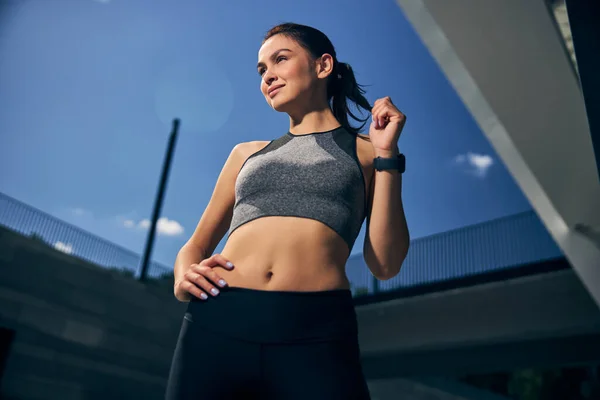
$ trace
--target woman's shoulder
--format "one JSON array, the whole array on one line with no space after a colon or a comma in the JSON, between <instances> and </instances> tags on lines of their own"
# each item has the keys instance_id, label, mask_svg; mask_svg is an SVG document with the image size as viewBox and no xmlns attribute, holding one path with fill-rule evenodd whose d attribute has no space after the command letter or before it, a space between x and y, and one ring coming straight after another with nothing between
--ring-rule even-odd
<instances>
[{"instance_id":1,"label":"woman's shoulder","mask_svg":"<svg viewBox=\"0 0 600 400\"><path fill-rule=\"evenodd\" d=\"M255 153L268 145L271 141L250 141L246 142L242 142L237 144L234 149L242 158L247 158L251 155Z\"/></svg>"},{"instance_id":2,"label":"woman's shoulder","mask_svg":"<svg viewBox=\"0 0 600 400\"><path fill-rule=\"evenodd\" d=\"M257 151L269 144L272 141L267 141L262 140L258 141L253 141L243 142L237 145L244 149Z\"/></svg>"}]
</instances>

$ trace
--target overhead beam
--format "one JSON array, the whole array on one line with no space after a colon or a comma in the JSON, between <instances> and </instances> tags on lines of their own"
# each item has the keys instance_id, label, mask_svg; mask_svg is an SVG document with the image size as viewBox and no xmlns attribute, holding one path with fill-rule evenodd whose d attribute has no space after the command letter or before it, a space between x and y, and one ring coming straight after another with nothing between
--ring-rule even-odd
<instances>
[{"instance_id":1,"label":"overhead beam","mask_svg":"<svg viewBox=\"0 0 600 400\"><path fill-rule=\"evenodd\" d=\"M600 181L583 99L576 73L566 51L554 19L544 1L492 0L396 0L434 58L527 198L597 304L600 305L600 246L588 232L600 229Z\"/></svg>"}]
</instances>

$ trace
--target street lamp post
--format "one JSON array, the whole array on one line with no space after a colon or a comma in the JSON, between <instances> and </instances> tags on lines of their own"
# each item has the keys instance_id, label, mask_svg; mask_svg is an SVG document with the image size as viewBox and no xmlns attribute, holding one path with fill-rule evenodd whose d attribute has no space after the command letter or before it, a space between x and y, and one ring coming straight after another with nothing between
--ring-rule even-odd
<instances>
[{"instance_id":1,"label":"street lamp post","mask_svg":"<svg viewBox=\"0 0 600 400\"><path fill-rule=\"evenodd\" d=\"M160 179L157 193L155 198L154 207L143 256L140 263L139 272L139 280L143 281L147 279L147 273L155 238L157 222L160 215L169 172L173 154L179 130L180 120L176 118L173 121L173 126L169 138L167 150L163 164L162 173Z\"/></svg>"}]
</instances>

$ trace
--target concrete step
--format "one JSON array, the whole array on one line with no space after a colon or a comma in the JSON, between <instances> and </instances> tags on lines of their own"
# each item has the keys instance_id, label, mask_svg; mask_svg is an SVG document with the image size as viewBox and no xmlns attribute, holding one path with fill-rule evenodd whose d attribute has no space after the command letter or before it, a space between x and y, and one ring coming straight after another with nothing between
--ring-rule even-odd
<instances>
[{"instance_id":1,"label":"concrete step","mask_svg":"<svg viewBox=\"0 0 600 400\"><path fill-rule=\"evenodd\" d=\"M8 397L14 396L19 399L51 400L60 399L120 399L131 398L130 394L135 393L135 398L144 399L163 399L166 386L166 376L160 376L134 370L77 355L55 353L50 355L44 348L33 346L20 346L11 354L12 368L7 370L3 380L2 395Z\"/></svg>"},{"instance_id":2,"label":"concrete step","mask_svg":"<svg viewBox=\"0 0 600 400\"><path fill-rule=\"evenodd\" d=\"M149 304L160 306L167 295L174 298L171 283L166 283L159 287L155 284L148 284L140 282L130 277L126 277L119 273L83 261L51 249L44 252L36 252L29 249L22 248L15 250L11 260L0 259L0 274L25 274L30 280L34 279L43 280L48 279L52 282L60 283L66 287L76 287L84 289L90 293L105 292L105 286L109 285L114 288L114 292L125 294L130 302L141 304ZM5 250L0 245L0 254Z\"/></svg>"},{"instance_id":3,"label":"concrete step","mask_svg":"<svg viewBox=\"0 0 600 400\"><path fill-rule=\"evenodd\" d=\"M102 298L87 296L82 296L86 301L82 301L68 291L53 291L42 284L33 284L28 288L23 281L11 282L2 281L0 285L0 315L7 319L17 321L25 321L30 324L37 325L44 324L62 329L72 321L78 321L75 325L71 324L71 329L79 328L84 335L86 328L92 336L96 330L141 336L160 337L178 332L187 305L176 301L170 305L170 310L166 306L161 309L144 309L126 302L120 302L109 296ZM6 287L1 285L11 285Z\"/></svg>"},{"instance_id":4,"label":"concrete step","mask_svg":"<svg viewBox=\"0 0 600 400\"><path fill-rule=\"evenodd\" d=\"M72 355L91 359L133 370L143 371L166 377L171 360L176 341L160 346L149 343L143 338L133 339L117 335L106 336L95 346L91 346L77 342L73 342L32 328L22 326L16 332L15 339L11 347L28 346L44 347L46 352L54 354ZM8 360L7 369L12 368Z\"/></svg>"},{"instance_id":5,"label":"concrete step","mask_svg":"<svg viewBox=\"0 0 600 400\"><path fill-rule=\"evenodd\" d=\"M58 251L46 245L0 228L0 325L15 329L16 333L10 351L2 384L1 398L33 399L78 399L163 398L167 376L186 305L175 300L170 285L163 287L136 281Z\"/></svg>"},{"instance_id":6,"label":"concrete step","mask_svg":"<svg viewBox=\"0 0 600 400\"><path fill-rule=\"evenodd\" d=\"M11 265L12 271L0 261L0 285L9 288L16 292L28 294L43 301L59 305L66 305L70 307L100 318L108 317L107 313L117 311L120 315L121 320L125 323L133 319L138 320L137 324L159 329L164 321L171 323L179 321L187 305L177 301L166 289L161 298L146 290L135 285L117 285L111 281L95 283L92 288L59 280L49 268L40 272L21 263Z\"/></svg>"},{"instance_id":7,"label":"concrete step","mask_svg":"<svg viewBox=\"0 0 600 400\"><path fill-rule=\"evenodd\" d=\"M55 249L49 245L32 239L0 226L0 265L4 261L8 261L12 266L15 261L27 260L26 264L27 268L36 267L36 273L40 273L42 268L50 268L55 276L60 277L62 281L67 281L80 286L84 285L92 289L102 282L111 281L120 288L123 282L128 290L133 290L135 286L140 290L155 297L162 298L166 290L168 294L172 296L172 282L167 283L166 287L157 287L153 284L142 283L118 272L114 272L90 262L62 252ZM16 268L11 268L12 273Z\"/></svg>"},{"instance_id":8,"label":"concrete step","mask_svg":"<svg viewBox=\"0 0 600 400\"><path fill-rule=\"evenodd\" d=\"M159 360L161 365L171 358L178 337L181 321L159 332L143 326L130 325L125 327L118 321L108 318L93 320L84 314L75 313L67 308L60 308L52 304L24 302L19 298L10 300L3 297L6 291L0 290L0 310L1 324L7 328L14 329L16 333L15 342L35 343L44 340L48 346L59 346L48 348L88 353L92 356L100 351L105 357L129 357L140 360L140 365L151 364Z\"/></svg>"},{"instance_id":9,"label":"concrete step","mask_svg":"<svg viewBox=\"0 0 600 400\"><path fill-rule=\"evenodd\" d=\"M109 371L114 375L150 377L166 379L170 366L174 342L171 346L157 347L144 342L143 337L136 340L131 340L116 336L109 338L96 346L92 346L62 339L53 335L28 327L21 326L17 332L7 360L5 374L27 374L33 372L30 357L36 357L55 365L54 369L64 375L76 374L76 371L66 371L72 368L79 369L80 363L84 363L93 369L100 371Z\"/></svg>"}]
</instances>

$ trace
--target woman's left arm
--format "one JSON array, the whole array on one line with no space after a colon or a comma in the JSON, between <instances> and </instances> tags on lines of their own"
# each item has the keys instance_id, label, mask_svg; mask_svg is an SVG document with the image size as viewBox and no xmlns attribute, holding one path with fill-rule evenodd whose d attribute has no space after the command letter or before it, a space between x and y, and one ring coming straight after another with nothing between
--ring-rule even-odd
<instances>
[{"instance_id":1,"label":"woman's left arm","mask_svg":"<svg viewBox=\"0 0 600 400\"><path fill-rule=\"evenodd\" d=\"M379 280L387 280L397 275L408 252L410 238L402 201L402 174L396 170L375 170L369 197L369 208L367 218L367 229L364 243L363 256L372 274ZM389 96L375 101L372 111L373 120L371 124L369 134L373 148L374 157L391 158L395 157L399 154L398 141L406 120L405 116L394 106Z\"/></svg>"}]
</instances>

